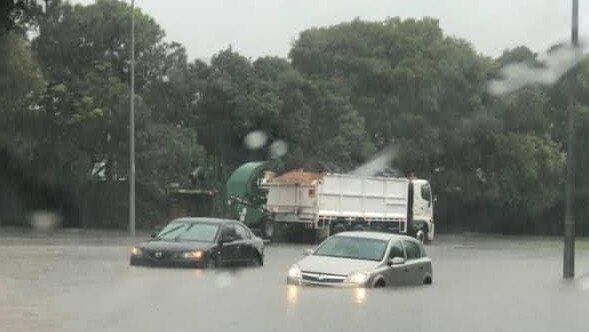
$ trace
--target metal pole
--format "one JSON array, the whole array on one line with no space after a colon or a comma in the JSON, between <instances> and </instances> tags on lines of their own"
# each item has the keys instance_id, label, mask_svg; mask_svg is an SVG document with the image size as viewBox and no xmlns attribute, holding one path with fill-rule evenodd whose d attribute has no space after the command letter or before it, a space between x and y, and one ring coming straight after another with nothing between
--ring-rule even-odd
<instances>
[{"instance_id":1,"label":"metal pole","mask_svg":"<svg viewBox=\"0 0 589 332\"><path fill-rule=\"evenodd\" d=\"M134 114L135 80L135 19L134 0L131 0L131 52L130 75L130 127L129 125L130 130L129 171L129 228L131 237L135 237L135 118Z\"/></svg>"},{"instance_id":2,"label":"metal pole","mask_svg":"<svg viewBox=\"0 0 589 332\"><path fill-rule=\"evenodd\" d=\"M576 105L573 94L573 84L569 85L569 104L567 118L567 131L568 135L567 154L567 164L566 187L565 207L564 238L563 278L568 279L574 278L575 274L575 233L574 210L574 195L575 191L574 182L574 165L575 161L574 150L574 118ZM572 26L571 41L574 48L578 48L578 0L573 0L572 13ZM568 82L572 82L572 79Z\"/></svg>"}]
</instances>

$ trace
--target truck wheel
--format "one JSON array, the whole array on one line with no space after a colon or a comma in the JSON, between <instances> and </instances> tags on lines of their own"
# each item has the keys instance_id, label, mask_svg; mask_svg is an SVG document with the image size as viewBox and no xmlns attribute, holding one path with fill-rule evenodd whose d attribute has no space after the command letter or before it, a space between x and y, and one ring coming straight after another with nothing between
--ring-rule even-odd
<instances>
[{"instance_id":1,"label":"truck wheel","mask_svg":"<svg viewBox=\"0 0 589 332\"><path fill-rule=\"evenodd\" d=\"M358 224L354 226L353 229L355 231L364 231L367 229L363 226L365 225L359 224Z\"/></svg>"},{"instance_id":2,"label":"truck wheel","mask_svg":"<svg viewBox=\"0 0 589 332\"><path fill-rule=\"evenodd\" d=\"M346 227L342 223L338 223L334 225L331 231L332 234L335 234L346 231Z\"/></svg>"},{"instance_id":3,"label":"truck wheel","mask_svg":"<svg viewBox=\"0 0 589 332\"><path fill-rule=\"evenodd\" d=\"M314 242L316 243L320 243L324 241L330 235L329 232L329 228L327 227L322 228L324 229L315 229L314 232Z\"/></svg>"},{"instance_id":4,"label":"truck wheel","mask_svg":"<svg viewBox=\"0 0 589 332\"><path fill-rule=\"evenodd\" d=\"M273 239L275 231L275 224L274 222L269 220L265 220L262 224L262 228L263 236L267 239Z\"/></svg>"},{"instance_id":5,"label":"truck wheel","mask_svg":"<svg viewBox=\"0 0 589 332\"><path fill-rule=\"evenodd\" d=\"M279 223L273 223L273 233L271 238L270 238L272 242L277 242L284 241L285 229L284 231L285 226Z\"/></svg>"},{"instance_id":6,"label":"truck wheel","mask_svg":"<svg viewBox=\"0 0 589 332\"><path fill-rule=\"evenodd\" d=\"M421 229L417 230L417 231L415 235L415 237L419 242L423 243L424 241L425 234L422 229Z\"/></svg>"},{"instance_id":7,"label":"truck wheel","mask_svg":"<svg viewBox=\"0 0 589 332\"><path fill-rule=\"evenodd\" d=\"M429 244L428 233L427 227L425 226L424 226L416 232L416 236L415 236L417 240L424 244Z\"/></svg>"},{"instance_id":8,"label":"truck wheel","mask_svg":"<svg viewBox=\"0 0 589 332\"><path fill-rule=\"evenodd\" d=\"M424 239L423 243L426 244L430 244L431 242L431 241L428 236L429 235L427 231L427 228L426 231L424 235Z\"/></svg>"}]
</instances>

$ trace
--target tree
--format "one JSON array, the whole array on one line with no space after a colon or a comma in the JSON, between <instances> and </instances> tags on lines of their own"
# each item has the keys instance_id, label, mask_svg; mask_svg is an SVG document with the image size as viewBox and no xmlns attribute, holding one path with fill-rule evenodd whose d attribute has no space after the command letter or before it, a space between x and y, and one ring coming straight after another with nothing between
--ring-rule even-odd
<instances>
[{"instance_id":1,"label":"tree","mask_svg":"<svg viewBox=\"0 0 589 332\"><path fill-rule=\"evenodd\" d=\"M0 116L2 120L0 124L0 148L10 148L13 153L20 154L22 158L27 158L36 142L35 125L35 116L37 112L39 97L45 83L40 70L32 55L28 42L18 34L11 32L0 36L0 85Z\"/></svg>"},{"instance_id":2,"label":"tree","mask_svg":"<svg viewBox=\"0 0 589 332\"><path fill-rule=\"evenodd\" d=\"M41 105L44 143L36 149L35 160L40 173L59 180L78 191L84 200L81 204L112 204L119 213L108 217L124 221L124 207L119 204L125 192L117 188L126 177L128 167L129 51L131 7L122 2L111 0L100 0L86 7L53 0L40 20L39 34L33 42L35 52L42 65L48 84ZM177 44L163 42L164 33L151 17L144 15L136 8L137 96L136 100L138 205L149 196L155 197L156 201L163 202L162 189L174 178L185 178L195 166L203 152L196 143L194 130L177 128L175 123L169 123L175 116L166 114L174 110L157 101L156 90L170 72L185 65L186 60L183 49ZM89 200L95 187L112 195L99 195L103 201ZM151 165L161 166L174 159L174 166L155 172ZM162 142L169 142L169 151L161 151ZM113 185L96 187L97 182L106 181ZM159 160L148 160L155 155ZM68 174L65 179L58 174Z\"/></svg>"},{"instance_id":3,"label":"tree","mask_svg":"<svg viewBox=\"0 0 589 332\"><path fill-rule=\"evenodd\" d=\"M36 17L40 14L42 8L39 1L35 0L0 0L0 37L10 31L17 31L18 33L22 33L35 24ZM48 0L44 2L49 2Z\"/></svg>"},{"instance_id":4,"label":"tree","mask_svg":"<svg viewBox=\"0 0 589 332\"><path fill-rule=\"evenodd\" d=\"M350 103L365 120L369 137L377 147L383 148L392 144L398 152L392 164L404 174L414 173L431 179L442 197L439 217L443 220L472 218L482 220L471 227L477 228L523 230L530 221L556 206L561 188L560 173L563 163L560 146L550 135L552 130L550 97L544 89L529 88L502 98L492 98L485 93L488 79L494 77L502 64L519 60L535 61L536 55L524 47L506 51L496 62L478 54L466 41L444 36L435 19L403 20L395 18L380 22L365 22L360 20L302 32L289 53L293 66L311 80L337 82L329 89L343 91L342 95L349 95ZM487 223L480 216L494 215ZM505 220L506 224L497 225L497 220Z\"/></svg>"}]
</instances>

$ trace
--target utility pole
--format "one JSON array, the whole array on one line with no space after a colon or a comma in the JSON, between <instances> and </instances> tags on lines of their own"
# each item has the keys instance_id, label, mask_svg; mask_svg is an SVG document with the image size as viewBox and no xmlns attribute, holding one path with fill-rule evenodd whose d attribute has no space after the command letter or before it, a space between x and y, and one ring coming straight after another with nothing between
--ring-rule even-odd
<instances>
[{"instance_id":1,"label":"utility pole","mask_svg":"<svg viewBox=\"0 0 589 332\"><path fill-rule=\"evenodd\" d=\"M572 279L575 275L575 240L574 203L574 195L575 191L574 182L574 166L575 162L574 149L574 120L576 104L574 98L573 91L572 79L569 79L569 101L567 119L567 132L568 136L567 147L567 163L566 186L565 209L564 234L564 245L563 276L564 279ZM572 21L571 42L573 48L578 48L578 0L573 0L572 7Z\"/></svg>"},{"instance_id":2,"label":"utility pole","mask_svg":"<svg viewBox=\"0 0 589 332\"><path fill-rule=\"evenodd\" d=\"M129 150L129 226L130 236L135 238L135 116L134 112L135 90L135 19L134 0L131 0L131 50L130 73L130 118L129 135L130 139Z\"/></svg>"}]
</instances>

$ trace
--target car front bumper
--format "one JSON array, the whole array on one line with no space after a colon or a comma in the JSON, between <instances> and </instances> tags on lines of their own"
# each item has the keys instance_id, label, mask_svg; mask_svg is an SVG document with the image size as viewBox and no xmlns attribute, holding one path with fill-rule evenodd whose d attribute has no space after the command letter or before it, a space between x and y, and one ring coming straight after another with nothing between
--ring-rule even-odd
<instances>
[{"instance_id":1,"label":"car front bumper","mask_svg":"<svg viewBox=\"0 0 589 332\"><path fill-rule=\"evenodd\" d=\"M142 266L165 267L176 267L199 268L205 268L207 260L205 259L200 260L180 259L175 258L159 259L155 259L150 257L140 256L130 256L130 265L137 266Z\"/></svg>"},{"instance_id":2,"label":"car front bumper","mask_svg":"<svg viewBox=\"0 0 589 332\"><path fill-rule=\"evenodd\" d=\"M370 287L368 283L361 284L345 282L323 282L307 280L297 278L287 277L287 285L308 286L326 287L347 288L366 288Z\"/></svg>"}]
</instances>

